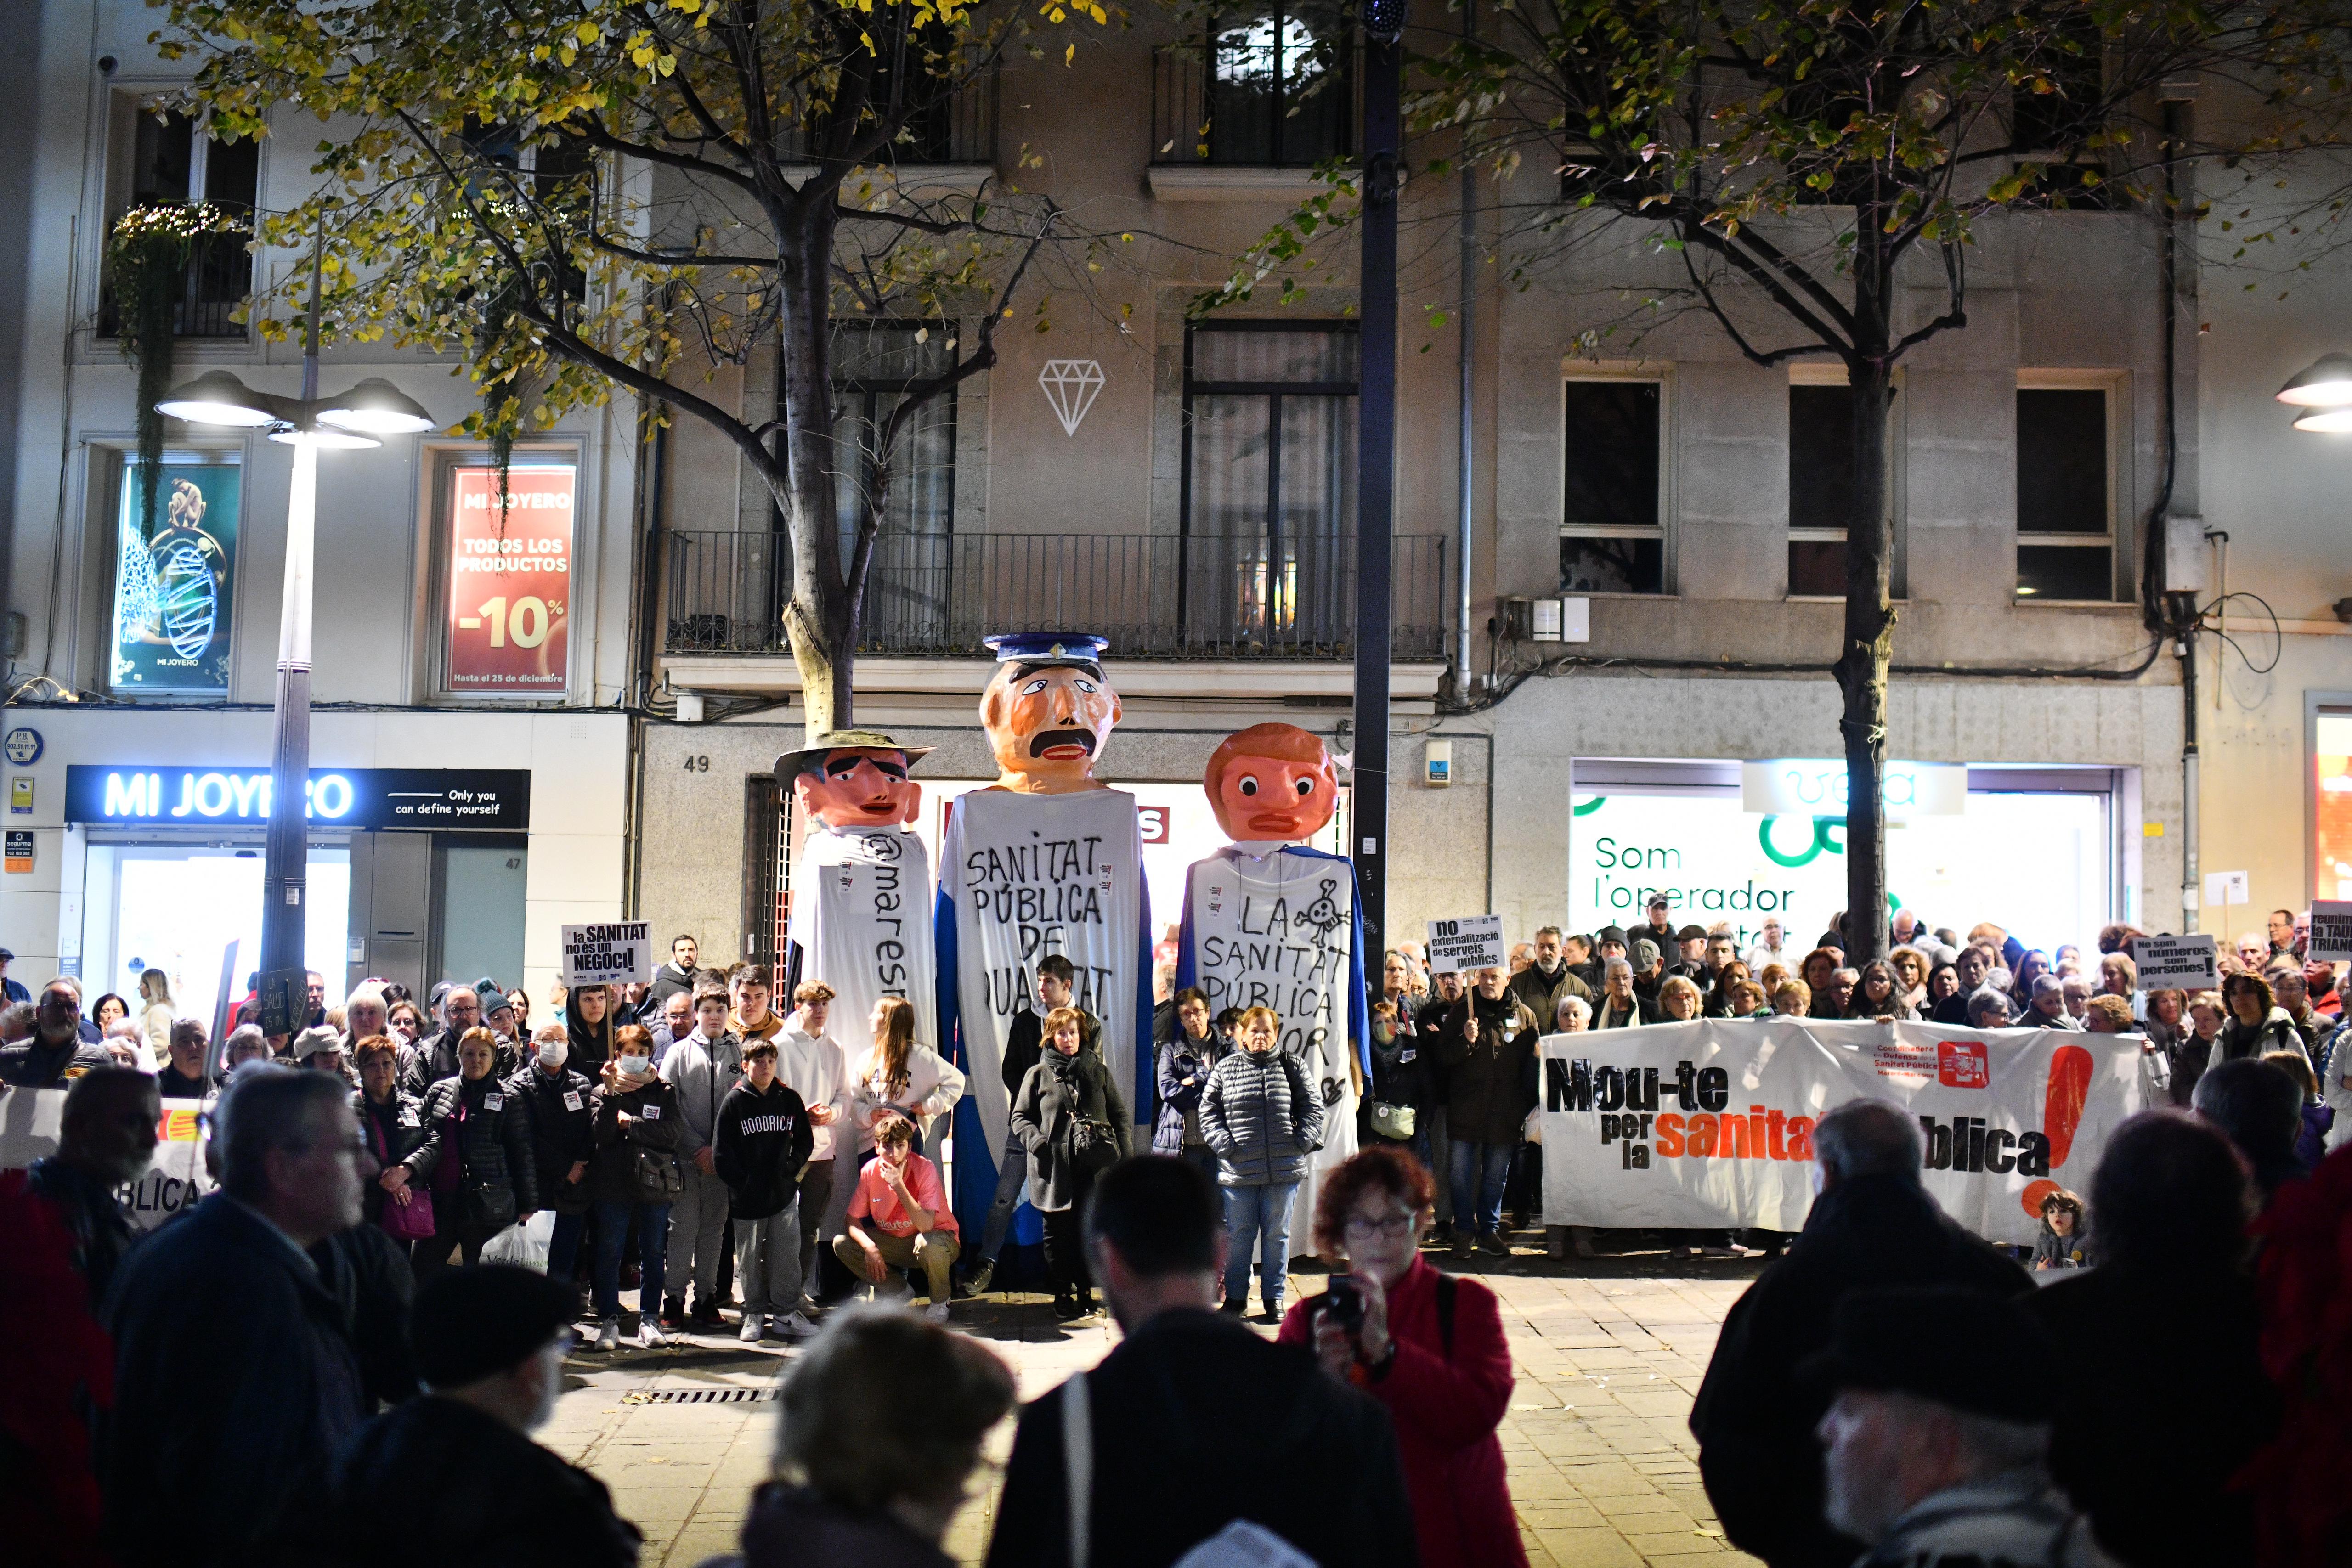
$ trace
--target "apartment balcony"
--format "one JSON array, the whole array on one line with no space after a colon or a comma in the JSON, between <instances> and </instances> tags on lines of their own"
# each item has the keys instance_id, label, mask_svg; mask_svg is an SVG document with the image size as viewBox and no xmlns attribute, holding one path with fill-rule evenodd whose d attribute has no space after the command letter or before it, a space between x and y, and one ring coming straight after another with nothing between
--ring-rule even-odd
<instances>
[{"instance_id":1,"label":"apartment balcony","mask_svg":"<svg viewBox=\"0 0 2352 1568\"><path fill-rule=\"evenodd\" d=\"M191 242L189 257L174 317L174 336L184 339L244 340L248 329L232 318L252 288L253 257L247 247L251 235L238 232L201 235ZM100 337L110 339L120 335L121 311L110 289L100 295L98 329Z\"/></svg>"}]
</instances>

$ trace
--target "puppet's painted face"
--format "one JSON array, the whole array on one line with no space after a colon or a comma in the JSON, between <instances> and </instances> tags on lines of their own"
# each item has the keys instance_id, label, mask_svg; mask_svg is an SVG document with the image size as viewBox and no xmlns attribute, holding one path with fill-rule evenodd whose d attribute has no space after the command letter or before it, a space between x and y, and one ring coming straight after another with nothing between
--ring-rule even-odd
<instances>
[{"instance_id":1,"label":"puppet's painted face","mask_svg":"<svg viewBox=\"0 0 2352 1568\"><path fill-rule=\"evenodd\" d=\"M908 778L907 756L899 749L844 747L829 751L820 768L802 772L793 782L800 807L814 819L835 830L884 827L913 821L919 809L921 787Z\"/></svg>"},{"instance_id":2,"label":"puppet's painted face","mask_svg":"<svg viewBox=\"0 0 2352 1568\"><path fill-rule=\"evenodd\" d=\"M1242 751L1228 758L1209 790L1212 805L1223 831L1234 841L1304 841L1322 830L1333 817L1338 796L1336 772L1328 754L1312 762Z\"/></svg>"},{"instance_id":3,"label":"puppet's painted face","mask_svg":"<svg viewBox=\"0 0 2352 1568\"><path fill-rule=\"evenodd\" d=\"M1000 664L982 698L981 716L1000 768L1000 786L1025 792L1055 793L1098 788L1092 773L1097 758L1123 713L1119 700L1106 680L1092 669L1072 666L1031 668Z\"/></svg>"}]
</instances>

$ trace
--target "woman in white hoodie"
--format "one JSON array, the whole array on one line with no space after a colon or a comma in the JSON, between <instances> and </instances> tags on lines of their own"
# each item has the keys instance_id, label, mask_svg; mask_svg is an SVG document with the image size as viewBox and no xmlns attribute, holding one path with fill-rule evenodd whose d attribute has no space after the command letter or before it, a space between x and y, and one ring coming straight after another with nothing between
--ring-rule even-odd
<instances>
[{"instance_id":1,"label":"woman in white hoodie","mask_svg":"<svg viewBox=\"0 0 2352 1568\"><path fill-rule=\"evenodd\" d=\"M875 1146L871 1127L881 1116L895 1112L907 1117L916 1128L914 1153L923 1154L932 1121L953 1107L963 1096L966 1077L932 1048L914 1040L915 1009L904 998L884 997L878 1000L870 1019L874 1045L854 1070L851 1086L861 1166Z\"/></svg>"}]
</instances>

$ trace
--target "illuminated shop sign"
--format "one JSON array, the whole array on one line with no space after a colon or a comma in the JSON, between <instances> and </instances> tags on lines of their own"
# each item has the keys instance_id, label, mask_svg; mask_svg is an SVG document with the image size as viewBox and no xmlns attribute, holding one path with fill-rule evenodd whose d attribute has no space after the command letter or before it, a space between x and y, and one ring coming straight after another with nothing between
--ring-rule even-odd
<instances>
[{"instance_id":1,"label":"illuminated shop sign","mask_svg":"<svg viewBox=\"0 0 2352 1568\"><path fill-rule=\"evenodd\" d=\"M306 785L306 816L313 824L359 829L427 828L520 831L529 827L530 773L524 770L410 769L312 769ZM263 824L270 814L273 789L270 771L152 765L75 766L68 768L66 821L79 823L204 827L229 823Z\"/></svg>"},{"instance_id":2,"label":"illuminated shop sign","mask_svg":"<svg viewBox=\"0 0 2352 1568\"><path fill-rule=\"evenodd\" d=\"M1849 774L1843 760L1779 759L1741 764L1742 810L1759 814L1843 817L1847 811ZM1892 816L1962 815L1968 810L1968 769L1965 764L1930 764L1890 760L1885 763L1882 800Z\"/></svg>"}]
</instances>

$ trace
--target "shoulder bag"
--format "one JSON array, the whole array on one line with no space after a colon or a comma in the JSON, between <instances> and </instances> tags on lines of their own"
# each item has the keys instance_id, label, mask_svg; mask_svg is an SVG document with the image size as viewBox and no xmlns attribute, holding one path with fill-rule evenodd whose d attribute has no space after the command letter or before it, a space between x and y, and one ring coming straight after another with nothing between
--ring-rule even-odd
<instances>
[{"instance_id":1,"label":"shoulder bag","mask_svg":"<svg viewBox=\"0 0 2352 1568\"><path fill-rule=\"evenodd\" d=\"M404 1204L398 1195L386 1191L379 1223L382 1229L395 1241L408 1243L431 1239L436 1234L430 1192L412 1188L403 1188L409 1200ZM377 1148L379 1163L389 1167L388 1145L373 1115L363 1110L362 1113Z\"/></svg>"}]
</instances>

